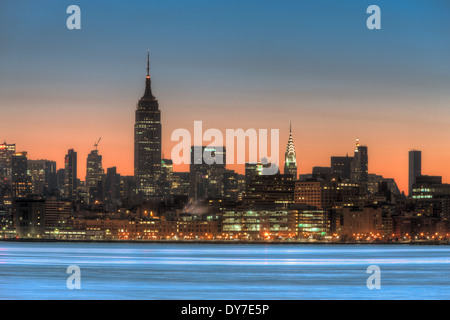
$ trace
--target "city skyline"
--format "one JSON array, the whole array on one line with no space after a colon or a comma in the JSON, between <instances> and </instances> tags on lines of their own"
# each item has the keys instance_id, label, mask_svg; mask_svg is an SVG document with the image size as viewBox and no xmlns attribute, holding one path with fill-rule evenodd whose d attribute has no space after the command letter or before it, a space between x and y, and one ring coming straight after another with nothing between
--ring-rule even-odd
<instances>
[{"instance_id":1,"label":"city skyline","mask_svg":"<svg viewBox=\"0 0 450 320\"><path fill-rule=\"evenodd\" d=\"M302 159L300 150L300 161L297 165L298 169L297 177L302 174L310 174L313 170L314 167L331 167L331 158L343 156L345 153L348 157L349 152L337 152L336 154L331 154L328 159L328 164L323 161L312 163L311 169L304 168L302 169L301 163ZM147 50L147 68L146 83L144 87L144 94L139 103L145 102L148 95L150 100L158 102L153 95L151 87L151 78L149 72L150 65L149 64L149 50ZM82 181L87 169L85 163L87 162L83 160L76 165L81 174L77 174L77 178ZM397 180L403 180L396 177L384 176L386 178L393 178L399 186L400 190L408 194L409 176L409 172L406 172L406 186L404 190ZM245 166L241 164L236 164L232 165L227 165L227 168L234 170L240 174L245 174ZM279 151L280 157L280 168L283 168L285 163L282 159L285 159L285 151L283 151L283 137L280 137L280 146ZM90 148L89 154L86 154L86 160L92 152L95 151L103 158L104 156L98 146L101 138L93 144L94 148ZM30 160L46 160L55 161L57 164L57 169L64 169L64 166L56 159L51 159L47 157L43 157L37 158L29 157ZM189 172L189 164L174 165L174 171L183 172ZM287 145L292 144L293 137L295 134L292 129L292 121L290 121L289 128L289 137ZM22 152L31 153L27 150L22 150L15 141L6 141L5 139L4 143L12 143L16 144L17 152ZM113 161L111 165L104 165L104 168L111 167L118 167ZM368 174L379 174L381 173L369 169ZM71 147L67 149L69 153L74 150L77 154L77 149ZM162 140L162 146L168 142L172 145L175 144L171 141L166 141ZM356 138L356 150L358 150L359 144L359 138ZM128 172L120 172L124 175L133 175L134 172L127 174ZM161 157L163 159L170 159L170 157L165 157L163 153ZM443 175L438 173L432 174L428 172L429 175ZM208 142L204 142L202 146L206 146ZM131 168L135 171L136 164ZM407 152L415 151L415 149L411 149ZM104 163L109 161L101 161ZM366 145L361 147L367 147ZM406 170L409 170L408 166Z\"/></svg>"},{"instance_id":2,"label":"city skyline","mask_svg":"<svg viewBox=\"0 0 450 320\"><path fill-rule=\"evenodd\" d=\"M298 310L300 300L367 300L394 299L440 300L450 298L450 120L450 0L370 0L348 1L324 0L129 1L113 0L0 0L0 289L0 300L151 300L167 317L246 317L287 318Z\"/></svg>"},{"instance_id":3,"label":"city skyline","mask_svg":"<svg viewBox=\"0 0 450 320\"><path fill-rule=\"evenodd\" d=\"M423 174L443 175L443 181L449 181L450 171L446 164L450 159L450 148L446 148L450 135L446 130L449 98L447 87L450 71L444 55L448 50L448 21L444 13L447 6L443 1L426 6L417 1L411 1L409 14L403 14L401 6L384 1L377 3L384 8L382 31L371 33L364 28L366 4L334 4L328 1L318 4L288 4L279 15L273 15L273 5L262 1L257 8L249 4L212 4L195 13L188 5L179 4L176 10L163 4L152 4L151 19L144 13L148 6L142 1L132 8L117 4L110 6L108 19L123 18L119 24L109 24L101 14L105 4L79 1L84 13L83 28L76 35L61 26L60 8L65 9L64 4L44 7L30 3L28 11L21 11L11 2L1 3L2 22L11 32L1 33L7 46L1 52L0 102L6 113L1 132L2 140L16 144L18 151L27 151L30 159L47 159L55 161L60 169L67 150L73 148L79 155L78 178L84 179L86 158L98 137L103 137L99 149L105 168L116 166L122 175L133 175L133 112L137 97L142 95L142 79L145 62L144 53L150 46L153 64L154 89L161 104L163 129L162 136L164 158L170 158L170 133L177 128L192 129L194 120L202 120L207 128L280 128L280 159L284 159L284 144L289 134L288 122L292 120L299 174L310 173L313 166L329 166L330 157L351 154L355 137L369 147L369 172L395 179L401 190L408 190L408 151L415 148L423 152ZM183 30L171 27L175 21L186 26ZM187 171L188 167L175 167L176 171ZM38 19L40 28L30 28ZM189 110L181 118L179 110ZM44 41L49 46L41 46L37 41ZM345 13L344 21L336 18ZM206 19L205 9L212 13ZM237 22L229 27L230 19ZM324 13L323 3L329 8ZM127 19L127 12L134 20Z\"/></svg>"}]
</instances>

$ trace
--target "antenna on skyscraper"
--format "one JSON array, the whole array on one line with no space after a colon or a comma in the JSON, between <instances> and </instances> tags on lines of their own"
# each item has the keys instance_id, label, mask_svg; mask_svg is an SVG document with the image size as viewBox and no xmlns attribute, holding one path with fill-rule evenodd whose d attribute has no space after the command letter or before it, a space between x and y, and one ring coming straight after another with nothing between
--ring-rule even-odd
<instances>
[{"instance_id":1,"label":"antenna on skyscraper","mask_svg":"<svg viewBox=\"0 0 450 320\"><path fill-rule=\"evenodd\" d=\"M150 66L149 55L149 48L147 51L147 77L151 76L150 75L149 70Z\"/></svg>"},{"instance_id":2,"label":"antenna on skyscraper","mask_svg":"<svg viewBox=\"0 0 450 320\"><path fill-rule=\"evenodd\" d=\"M97 150L98 145L101 139L101 136L98 141L94 144L95 150Z\"/></svg>"}]
</instances>

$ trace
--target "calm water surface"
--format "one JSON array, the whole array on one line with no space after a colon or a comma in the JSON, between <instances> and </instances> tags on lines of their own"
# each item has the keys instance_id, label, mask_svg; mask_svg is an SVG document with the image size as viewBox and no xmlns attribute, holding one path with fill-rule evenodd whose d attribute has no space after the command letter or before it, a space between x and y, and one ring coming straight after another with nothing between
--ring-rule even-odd
<instances>
[{"instance_id":1,"label":"calm water surface","mask_svg":"<svg viewBox=\"0 0 450 320\"><path fill-rule=\"evenodd\" d=\"M450 299L450 246L366 245L226 245L204 244L138 244L62 243L20 243L0 242L0 299ZM367 276L366 270L369 265L378 265L381 269L381 290L368 290L366 284ZM66 272L68 265L78 265L81 269L81 290L69 290L65 284L68 276Z\"/></svg>"}]
</instances>

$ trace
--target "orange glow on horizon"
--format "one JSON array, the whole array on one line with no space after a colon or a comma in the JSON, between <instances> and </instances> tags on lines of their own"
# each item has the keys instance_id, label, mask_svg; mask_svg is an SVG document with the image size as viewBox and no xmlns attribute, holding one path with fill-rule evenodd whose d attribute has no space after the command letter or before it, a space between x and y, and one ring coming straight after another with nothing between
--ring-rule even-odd
<instances>
[{"instance_id":1,"label":"orange glow on horizon","mask_svg":"<svg viewBox=\"0 0 450 320\"><path fill-rule=\"evenodd\" d=\"M109 167L116 166L118 172L122 175L133 175L133 125L130 121L127 130L111 130L107 131L98 129L96 134L82 131L73 136L73 143L67 144L68 136L55 135L49 130L41 130L32 137L28 137L26 132L20 132L16 135L16 139L10 138L4 140L8 143L16 143L17 152L28 151L28 159L47 159L56 161L58 169L63 167L65 154L69 148L74 148L78 155L78 179L85 180L86 159L89 152L94 149L95 138L92 137L102 135L103 137L98 149L103 158L103 166L105 170ZM386 178L394 178L401 191L406 191L408 182L408 152L411 148L399 148L398 141L384 140L384 144L376 143L377 138L367 141L362 140L362 145L367 145L369 153L369 173L381 174ZM301 138L302 134L294 131L293 134L297 155L299 174L311 173L313 166L330 166L330 156L353 156L353 148L354 140L334 141L324 136L309 139ZM438 143L422 150L422 174L435 175L443 175L443 183L449 178L450 173L443 159L450 159L450 150L442 149ZM170 131L168 127L163 133L163 158L170 158L172 148L177 142L170 142ZM280 151L281 173L283 170L285 149L289 132L288 128L280 131ZM226 167L244 175L244 165L234 164ZM189 171L189 165L174 165L174 171ZM127 131L127 135L123 134Z\"/></svg>"},{"instance_id":2,"label":"orange glow on horizon","mask_svg":"<svg viewBox=\"0 0 450 320\"><path fill-rule=\"evenodd\" d=\"M292 129L298 164L298 174L311 173L313 166L330 166L330 156L353 156L355 138L359 137L360 145L368 145L369 161L369 173L381 174L386 178L394 178L400 190L407 191L408 177L408 151L415 149L422 151L422 174L443 176L443 182L450 181L450 169L447 165L450 161L450 149L444 142L450 140L450 133L445 122L431 117L412 115L399 116L396 111L382 117L370 107L363 114L332 111L326 112L320 109L313 112L302 105L298 106L299 111L290 116L287 108L274 111L270 109L255 113L259 106L250 104L238 111L233 103L229 109L225 104L206 101L195 106L188 102L181 106L178 100L172 100L161 95L159 100L162 117L162 158L170 158L171 152L176 143L170 140L173 130L180 128L188 129L193 136L193 123L197 120L203 120L203 132L210 128L218 128L223 134L227 128L236 129L280 129L280 151L279 156L282 169L284 164L284 154L289 135L289 122L292 121ZM64 157L68 149L73 148L78 154L78 179L85 180L86 160L88 153L94 149L94 143L102 136L98 149L103 158L103 168L115 166L121 175L133 175L134 151L134 113L137 97L128 97L105 104L105 101L87 99L68 103L63 106L51 99L45 107L42 102L29 108L28 99L17 99L9 100L8 104L11 111L5 114L0 133L0 139L9 143L16 143L16 152L27 151L29 159L46 159L56 161L59 169L63 166ZM189 171L189 165L174 165L174 171ZM244 174L244 165L230 165L229 168ZM180 113L182 109L190 112ZM306 101L305 105L314 101ZM270 100L267 105L273 105ZM283 104L290 105L289 101Z\"/></svg>"}]
</instances>

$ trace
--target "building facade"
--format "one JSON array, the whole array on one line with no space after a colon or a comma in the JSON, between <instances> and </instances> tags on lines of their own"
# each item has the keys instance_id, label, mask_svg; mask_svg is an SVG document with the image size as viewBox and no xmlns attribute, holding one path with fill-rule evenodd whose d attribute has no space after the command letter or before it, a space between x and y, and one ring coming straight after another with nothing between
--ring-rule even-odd
<instances>
[{"instance_id":1,"label":"building facade","mask_svg":"<svg viewBox=\"0 0 450 320\"><path fill-rule=\"evenodd\" d=\"M149 71L149 54L147 57L147 74L144 94L138 103L135 115L134 142L134 173L136 180L136 192L146 197L160 196L161 153L161 118L158 101L152 93L151 83L151 79Z\"/></svg>"},{"instance_id":2,"label":"building facade","mask_svg":"<svg viewBox=\"0 0 450 320\"><path fill-rule=\"evenodd\" d=\"M64 181L65 186L64 191L64 195L69 199L73 199L76 197L78 184L77 179L77 152L74 151L74 149L69 149L65 157Z\"/></svg>"},{"instance_id":3,"label":"building facade","mask_svg":"<svg viewBox=\"0 0 450 320\"><path fill-rule=\"evenodd\" d=\"M357 138L356 145L354 155L351 168L351 181L358 183L368 183L368 150L367 146L361 146Z\"/></svg>"},{"instance_id":4,"label":"building facade","mask_svg":"<svg viewBox=\"0 0 450 320\"><path fill-rule=\"evenodd\" d=\"M331 169L333 174L337 174L338 175L343 179L347 179L349 180L351 176L351 166L353 161L353 157L349 157L348 155L344 157L342 156L335 156L331 157Z\"/></svg>"},{"instance_id":5,"label":"building facade","mask_svg":"<svg viewBox=\"0 0 450 320\"><path fill-rule=\"evenodd\" d=\"M2 181L7 180L11 181L11 161L12 157L16 152L16 145L14 144L8 144L5 142L2 144L0 144L0 178Z\"/></svg>"},{"instance_id":6,"label":"building facade","mask_svg":"<svg viewBox=\"0 0 450 320\"><path fill-rule=\"evenodd\" d=\"M295 180L296 178L297 180L297 161L295 148L292 136L292 128L290 125L290 132L288 141L286 149L285 156L284 174L288 174L293 176Z\"/></svg>"},{"instance_id":7,"label":"building facade","mask_svg":"<svg viewBox=\"0 0 450 320\"><path fill-rule=\"evenodd\" d=\"M412 190L413 186L416 182L416 178L421 175L421 160L422 156L421 151L416 150L412 150L410 151L409 152L409 158L408 179L408 195L412 197Z\"/></svg>"},{"instance_id":8,"label":"building facade","mask_svg":"<svg viewBox=\"0 0 450 320\"><path fill-rule=\"evenodd\" d=\"M216 198L224 196L226 165L226 148L223 146L191 146L190 171L190 183L189 198L193 201L210 197Z\"/></svg>"}]
</instances>

